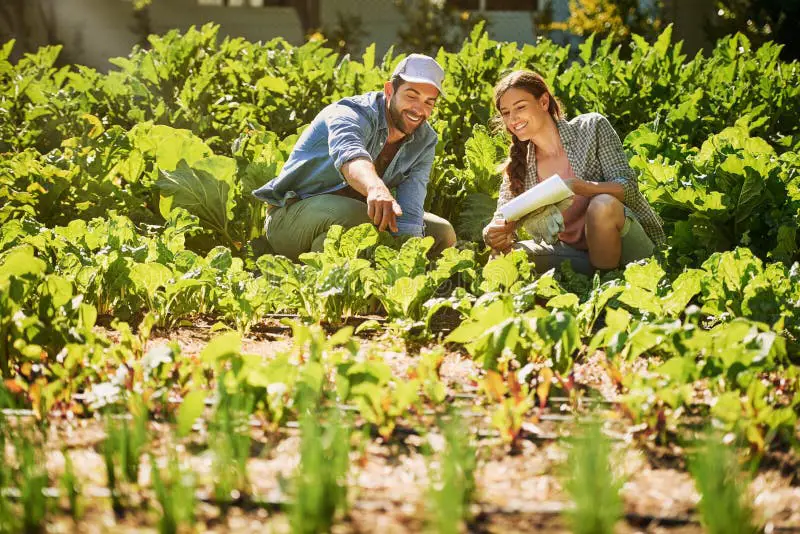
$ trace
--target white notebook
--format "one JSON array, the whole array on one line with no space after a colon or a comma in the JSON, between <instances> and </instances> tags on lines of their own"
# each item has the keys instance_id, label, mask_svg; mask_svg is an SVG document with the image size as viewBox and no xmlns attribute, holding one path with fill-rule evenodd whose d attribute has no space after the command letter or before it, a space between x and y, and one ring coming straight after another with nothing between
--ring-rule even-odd
<instances>
[{"instance_id":1,"label":"white notebook","mask_svg":"<svg viewBox=\"0 0 800 534\"><path fill-rule=\"evenodd\" d=\"M515 221L538 209L551 204L555 204L574 195L574 194L557 173L549 178L538 183L537 185L513 199L501 207L498 212L506 221Z\"/></svg>"}]
</instances>

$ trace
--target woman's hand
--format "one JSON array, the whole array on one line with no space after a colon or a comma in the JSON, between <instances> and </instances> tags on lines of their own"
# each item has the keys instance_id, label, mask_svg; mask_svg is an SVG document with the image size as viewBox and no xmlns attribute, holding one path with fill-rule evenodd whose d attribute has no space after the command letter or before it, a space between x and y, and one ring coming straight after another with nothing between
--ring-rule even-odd
<instances>
[{"instance_id":1,"label":"woman's hand","mask_svg":"<svg viewBox=\"0 0 800 534\"><path fill-rule=\"evenodd\" d=\"M595 193L592 186L596 184L584 181L578 178L573 177L569 178L562 179L564 183L574 194L582 196L589 197L593 196Z\"/></svg>"},{"instance_id":2,"label":"woman's hand","mask_svg":"<svg viewBox=\"0 0 800 534\"><path fill-rule=\"evenodd\" d=\"M498 219L491 222L483 229L484 242L494 250L500 252L506 252L510 249L514 242L514 234L516 223Z\"/></svg>"}]
</instances>

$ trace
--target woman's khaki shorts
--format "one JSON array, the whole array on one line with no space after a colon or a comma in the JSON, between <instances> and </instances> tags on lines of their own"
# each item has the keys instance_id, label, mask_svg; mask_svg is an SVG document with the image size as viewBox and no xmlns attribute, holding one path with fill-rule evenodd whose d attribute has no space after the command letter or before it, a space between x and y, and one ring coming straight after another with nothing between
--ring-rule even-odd
<instances>
[{"instance_id":1,"label":"woman's khaki shorts","mask_svg":"<svg viewBox=\"0 0 800 534\"><path fill-rule=\"evenodd\" d=\"M573 269L577 272L589 275L593 274L595 269L590 263L588 251L576 249L560 241L552 245L541 242L528 240L518 242L514 247L526 250L534 263L536 271L542 273L552 268L556 268L564 261L570 261ZM630 262L649 257L653 254L655 247L639 222L633 216L627 216L621 232L622 246L620 266L625 266Z\"/></svg>"}]
</instances>

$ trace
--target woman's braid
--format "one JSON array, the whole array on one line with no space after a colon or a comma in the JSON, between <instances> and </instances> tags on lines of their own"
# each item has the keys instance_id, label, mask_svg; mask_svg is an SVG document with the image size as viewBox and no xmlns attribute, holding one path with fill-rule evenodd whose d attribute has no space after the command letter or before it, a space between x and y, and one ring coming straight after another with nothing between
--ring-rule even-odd
<instances>
[{"instance_id":1,"label":"woman's braid","mask_svg":"<svg viewBox=\"0 0 800 534\"><path fill-rule=\"evenodd\" d=\"M525 187L527 149L527 142L520 141L517 137L512 135L512 142L509 153L510 157L508 164L505 170L509 178L511 190L514 196L517 196L524 192Z\"/></svg>"}]
</instances>

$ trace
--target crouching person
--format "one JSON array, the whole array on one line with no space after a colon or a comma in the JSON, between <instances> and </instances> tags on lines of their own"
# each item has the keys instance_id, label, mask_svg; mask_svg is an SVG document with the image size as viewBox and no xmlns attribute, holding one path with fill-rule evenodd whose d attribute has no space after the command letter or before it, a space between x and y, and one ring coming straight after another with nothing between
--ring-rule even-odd
<instances>
[{"instance_id":1,"label":"crouching person","mask_svg":"<svg viewBox=\"0 0 800 534\"><path fill-rule=\"evenodd\" d=\"M327 231L333 224L348 228L369 222L375 224L380 231L388 230L396 234L434 237L431 255L436 255L446 248L455 244L456 238L452 225L443 218L424 212L424 202L438 135L427 122L440 93L444 72L437 62L428 56L412 54L400 63L381 91L345 98L323 109L299 138L279 175L252 193L269 204L265 227L267 241L275 253L296 260L301 253L322 250Z\"/></svg>"}]
</instances>

